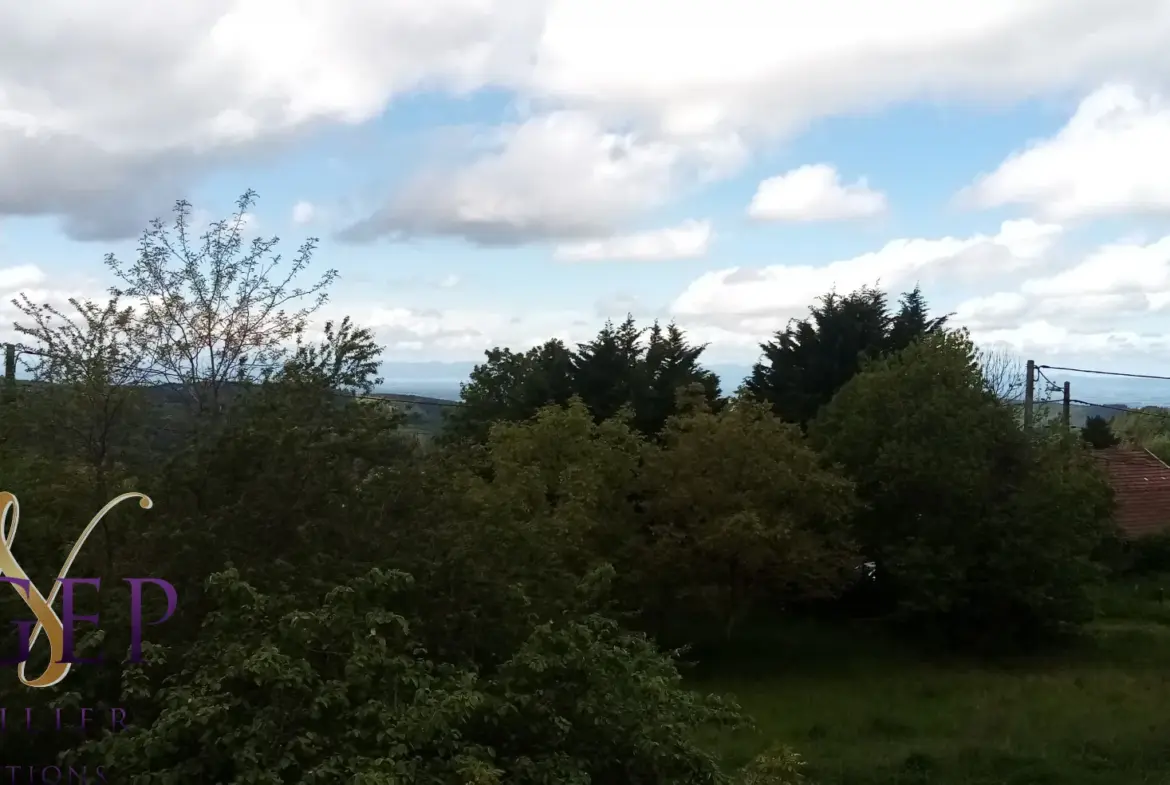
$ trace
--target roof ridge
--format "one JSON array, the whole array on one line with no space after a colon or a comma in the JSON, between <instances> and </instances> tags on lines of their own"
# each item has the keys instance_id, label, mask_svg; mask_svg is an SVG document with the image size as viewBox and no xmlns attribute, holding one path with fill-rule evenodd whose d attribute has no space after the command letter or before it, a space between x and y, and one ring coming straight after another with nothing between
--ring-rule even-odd
<instances>
[{"instance_id":1,"label":"roof ridge","mask_svg":"<svg viewBox=\"0 0 1170 785\"><path fill-rule=\"evenodd\" d=\"M1170 465L1166 464L1164 461L1151 451L1149 449L1142 447L1140 449L1155 461L1156 461L1163 467L1168 470L1170 470Z\"/></svg>"}]
</instances>

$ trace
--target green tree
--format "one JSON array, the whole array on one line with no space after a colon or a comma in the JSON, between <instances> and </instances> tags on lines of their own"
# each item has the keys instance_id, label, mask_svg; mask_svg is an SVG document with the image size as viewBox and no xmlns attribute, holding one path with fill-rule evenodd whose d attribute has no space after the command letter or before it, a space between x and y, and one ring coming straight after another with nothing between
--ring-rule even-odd
<instances>
[{"instance_id":1,"label":"green tree","mask_svg":"<svg viewBox=\"0 0 1170 785\"><path fill-rule=\"evenodd\" d=\"M250 190L241 196L231 217L215 221L202 231L192 225L193 208L187 201L176 202L172 226L156 218L142 235L136 259L128 265L113 254L106 255L106 265L120 283L114 293L138 303L138 315L144 329L143 355L152 383L171 385L182 392L182 400L196 413L218 414L227 388L234 382L256 379L283 366L289 354L288 344L305 331L310 317L326 302L328 289L337 276L336 270L327 270L316 282L305 287L296 282L311 263L317 242L314 237L303 243L289 265L282 269L277 237L244 239L256 193Z\"/></svg>"},{"instance_id":2,"label":"green tree","mask_svg":"<svg viewBox=\"0 0 1170 785\"><path fill-rule=\"evenodd\" d=\"M691 344L677 325L662 326L656 322L648 329L640 329L631 316L617 326L608 321L594 338L571 350L558 340L522 353L497 348L487 352L486 362L476 366L462 392L462 404L446 419L451 439L484 442L494 422L517 422L533 417L542 406L565 403L574 395L580 398L597 421L613 418L626 406L632 411L632 426L645 435L655 436L675 410L677 390L697 383L712 406L717 406L720 392L718 378L700 365L705 346Z\"/></svg>"},{"instance_id":3,"label":"green tree","mask_svg":"<svg viewBox=\"0 0 1170 785\"><path fill-rule=\"evenodd\" d=\"M855 533L867 556L877 563L879 580L894 596L902 619L939 627L987 645L1016 641L1084 620L1092 609L1087 590L1100 576L1090 556L1108 532L1111 500L1107 484L1074 439L1051 432L1024 433L1010 407L998 401L980 372L974 347L963 333L943 332L930 335L890 358L873 362L843 388L812 425L812 441L855 480L866 509L855 518Z\"/></svg>"},{"instance_id":4,"label":"green tree","mask_svg":"<svg viewBox=\"0 0 1170 785\"><path fill-rule=\"evenodd\" d=\"M927 302L919 286L901 296L898 310L892 317L884 351L889 352L901 351L923 336L945 328L949 315L931 318Z\"/></svg>"},{"instance_id":5,"label":"green tree","mask_svg":"<svg viewBox=\"0 0 1170 785\"><path fill-rule=\"evenodd\" d=\"M157 527L143 537L140 548L152 557L151 573L159 569L193 596L198 596L203 578L228 564L239 565L247 579L265 588L302 582L308 589L338 580L370 566L386 555L376 528L367 527L352 499L379 467L393 467L413 456L414 444L402 434L403 417L389 405L353 397L348 393L371 386L376 346L368 332L344 321L340 327L330 326L319 346L299 345L282 369L242 391L210 432L159 463L151 482L168 500L170 527Z\"/></svg>"},{"instance_id":6,"label":"green tree","mask_svg":"<svg viewBox=\"0 0 1170 785\"><path fill-rule=\"evenodd\" d=\"M821 465L819 456L806 445L799 429L776 418L765 404L739 400L717 414L701 409L670 418L660 446L648 450L640 478L641 530L646 538L629 568L657 592L658 604L674 612L695 607L717 620L727 635L763 599L832 596L846 585L858 559L847 532L847 520L855 505L852 484Z\"/></svg>"},{"instance_id":7,"label":"green tree","mask_svg":"<svg viewBox=\"0 0 1170 785\"><path fill-rule=\"evenodd\" d=\"M495 422L514 422L528 419L544 405L566 403L575 392L572 353L560 340L551 340L522 354L503 347L486 351L486 361L473 369L468 382L462 385L461 406L455 408L445 420L445 434L451 441L468 440L479 443L485 440Z\"/></svg>"},{"instance_id":8,"label":"green tree","mask_svg":"<svg viewBox=\"0 0 1170 785\"><path fill-rule=\"evenodd\" d=\"M377 374L382 347L377 344L374 334L367 328L357 327L347 316L339 324L329 320L325 323L321 340L316 344L306 342L303 335L298 334L294 352L277 372L277 380L300 385L313 384L325 389L354 394L368 394L383 381Z\"/></svg>"},{"instance_id":9,"label":"green tree","mask_svg":"<svg viewBox=\"0 0 1170 785\"><path fill-rule=\"evenodd\" d=\"M656 321L647 332L646 349L642 363L642 373L638 393L634 399L634 425L642 434L653 435L661 433L669 418L678 412L679 390L691 390L711 408L718 409L720 405L720 381L716 375L702 367L700 361L706 346L690 344L684 332L673 323L663 327Z\"/></svg>"},{"instance_id":10,"label":"green tree","mask_svg":"<svg viewBox=\"0 0 1170 785\"><path fill-rule=\"evenodd\" d=\"M243 213L213 225L199 248L185 242L188 211L181 203L173 232L156 223L148 233L124 301L140 306L80 304L81 319L61 328L33 305L26 314L30 345L44 347L44 396L79 393L76 423L110 421L118 436L109 452L92 454L85 439L61 438L45 450L30 442L0 454L0 473L14 483L36 523L21 529L20 557L34 575L49 575L94 507L75 492L105 465L110 491L145 490L156 500L150 512L124 506L110 518L115 537L81 553L72 573L102 577L103 593L80 597L99 606L101 630L80 630L80 654L103 653L103 667L78 667L64 690L28 691L12 680L0 686L0 706L62 707L127 708L131 727L118 733L0 734L0 757L9 765L41 765L63 753L75 765L104 765L110 780L134 783L239 782L290 783L725 783L729 778L698 742L705 724L739 721L735 708L684 686L672 659L618 621L640 606L638 594L613 591L635 564L649 495L658 523L673 524L674 511L692 516L678 528L695 533L691 565L704 553L744 560L743 586L787 584L777 575L748 574L756 562L733 550L782 541L793 551L768 563L807 586L831 583L808 541L819 547L850 494L838 476L812 468L813 454L772 434L760 409L762 445L780 456L789 473L773 480L791 499L764 488L763 468L733 486L740 498L691 499L718 524L707 528L667 479L702 486L704 472L726 472L717 458L744 461L751 428L727 413L709 437L699 416L718 394L718 382L699 365L701 352L675 327L621 328L580 354L552 342L525 355L500 355L501 385L485 384L477 439L423 450L406 437L394 408L357 395L375 384L379 349L372 334L346 320L327 324L321 341L310 341L306 320L324 291L264 279L272 261L268 241L242 248ZM126 663L130 634L123 576L163 575L179 590L179 614L148 633L146 664ZM144 439L130 463L121 430L150 435L169 430L166 405L174 393L204 417L186 416L179 439ZM685 409L697 425L659 462L643 431L657 430ZM760 759L743 776L751 781L786 782L799 761L787 753ZM27 432L50 431L65 413L21 399L5 414L28 413ZM601 371L614 344L630 372L606 389ZM0 616L27 615L14 592L0 592ZM278 305L308 296L307 307L282 315ZM577 395L578 382L595 397L596 410ZM161 610L148 591L144 616ZM10 628L0 644L16 648ZM648 458L659 473L643 476Z\"/></svg>"},{"instance_id":11,"label":"green tree","mask_svg":"<svg viewBox=\"0 0 1170 785\"><path fill-rule=\"evenodd\" d=\"M629 317L618 326L608 321L595 338L578 346L573 359L574 390L586 404L596 419L605 420L615 416L624 406L632 406L643 382L643 363L646 353L643 337L645 331L637 327L633 317Z\"/></svg>"},{"instance_id":12,"label":"green tree","mask_svg":"<svg viewBox=\"0 0 1170 785\"><path fill-rule=\"evenodd\" d=\"M1094 415L1087 418L1085 424L1080 430L1081 439L1094 449L1103 449L1120 444L1120 440L1114 433L1108 420L1101 416Z\"/></svg>"},{"instance_id":13,"label":"green tree","mask_svg":"<svg viewBox=\"0 0 1170 785\"><path fill-rule=\"evenodd\" d=\"M386 496L398 497L404 485L417 485L427 496L395 509L394 525L383 527L383 537L392 541L391 563L413 574L422 590L418 595L428 647L445 655L492 663L531 630L530 620L558 618L565 613L596 609L604 597L578 597L579 584L606 564L609 554L628 538L628 498L636 480L643 440L620 419L597 423L579 398L565 407L547 406L529 421L493 425L487 443L471 450L432 456L414 479L404 481L389 475L367 489L371 508L380 509Z\"/></svg>"},{"instance_id":14,"label":"green tree","mask_svg":"<svg viewBox=\"0 0 1170 785\"><path fill-rule=\"evenodd\" d=\"M793 321L770 341L760 345L763 355L744 384L745 392L771 405L776 414L787 421L805 426L840 388L857 374L866 358L877 358L906 347L915 340L945 326L946 317L929 318L924 297L917 288L904 295L897 313L891 315L885 293L875 288L865 287L845 296L832 292L820 298L806 319Z\"/></svg>"},{"instance_id":15,"label":"green tree","mask_svg":"<svg viewBox=\"0 0 1170 785\"><path fill-rule=\"evenodd\" d=\"M75 461L86 468L95 499L107 500L116 475L141 457L145 432L141 415L147 399L142 385L149 379L143 351L144 326L135 311L115 297L103 304L92 301L70 300L74 314L68 315L50 304L35 304L25 294L12 301L23 317L13 327L23 340L16 348L34 382L22 388L17 407L8 411L3 428L16 447L68 462ZM43 427L46 419L54 421L51 429Z\"/></svg>"},{"instance_id":16,"label":"green tree","mask_svg":"<svg viewBox=\"0 0 1170 785\"><path fill-rule=\"evenodd\" d=\"M1170 462L1170 409L1163 407L1147 406L1135 411L1121 413L1113 417L1108 425L1121 442L1148 450L1164 462Z\"/></svg>"},{"instance_id":17,"label":"green tree","mask_svg":"<svg viewBox=\"0 0 1170 785\"><path fill-rule=\"evenodd\" d=\"M322 601L300 604L286 597L261 594L231 571L211 577L211 608L196 643L182 652L179 673L159 684L152 679L152 667L133 667L125 680L125 699L144 699L166 709L154 722L92 741L68 757L73 762L104 766L117 781L179 785L192 782L257 782L307 785L345 782L480 785L551 785L557 783L636 782L648 785L715 785L729 781L712 757L694 744L695 733L706 724L739 721L735 707L684 688L672 661L646 641L597 616L537 626L497 670L487 675L433 658L419 644L398 594L411 580L401 573L374 570L328 592Z\"/></svg>"}]
</instances>

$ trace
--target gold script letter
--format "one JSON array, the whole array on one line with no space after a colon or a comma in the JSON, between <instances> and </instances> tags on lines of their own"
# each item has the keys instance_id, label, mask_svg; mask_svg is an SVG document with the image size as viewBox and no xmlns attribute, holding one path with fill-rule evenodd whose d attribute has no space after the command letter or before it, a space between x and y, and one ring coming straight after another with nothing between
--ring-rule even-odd
<instances>
[{"instance_id":1,"label":"gold script letter","mask_svg":"<svg viewBox=\"0 0 1170 785\"><path fill-rule=\"evenodd\" d=\"M122 494L108 503L94 516L76 541L68 555L47 598L43 596L18 563L12 551L12 547L19 522L19 504L14 494L0 491L0 575L28 582L27 595L21 585L11 584L35 616L36 624L31 633L27 649L30 653L43 630L48 638L51 652L50 661L41 675L31 681L25 677L26 662L18 663L17 676L24 685L36 688L51 687L61 682L69 672L72 663L60 661L64 655L63 625L52 606L73 563L94 528L113 507L130 498L138 498L140 508L151 509L153 502L146 495L134 492ZM13 515L9 523L9 512Z\"/></svg>"}]
</instances>

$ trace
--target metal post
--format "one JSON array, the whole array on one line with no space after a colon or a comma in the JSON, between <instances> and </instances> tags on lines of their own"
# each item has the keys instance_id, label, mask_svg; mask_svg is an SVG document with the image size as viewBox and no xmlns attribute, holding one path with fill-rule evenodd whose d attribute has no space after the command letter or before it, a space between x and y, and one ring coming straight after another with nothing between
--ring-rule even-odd
<instances>
[{"instance_id":1,"label":"metal post","mask_svg":"<svg viewBox=\"0 0 1170 785\"><path fill-rule=\"evenodd\" d=\"M1063 424L1067 430L1070 426L1070 406L1071 402L1070 397L1070 382L1065 381L1063 385L1063 393L1062 416Z\"/></svg>"},{"instance_id":2,"label":"metal post","mask_svg":"<svg viewBox=\"0 0 1170 785\"><path fill-rule=\"evenodd\" d=\"M1026 365L1026 380L1024 404L1024 426L1026 429L1031 427L1033 419L1034 384L1036 372L1034 360L1028 359Z\"/></svg>"}]
</instances>

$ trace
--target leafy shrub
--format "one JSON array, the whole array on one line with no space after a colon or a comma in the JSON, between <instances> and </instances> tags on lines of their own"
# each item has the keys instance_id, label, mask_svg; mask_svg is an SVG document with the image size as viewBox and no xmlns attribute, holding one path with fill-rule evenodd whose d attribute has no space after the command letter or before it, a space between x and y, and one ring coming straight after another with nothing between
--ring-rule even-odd
<instances>
[{"instance_id":1,"label":"leafy shrub","mask_svg":"<svg viewBox=\"0 0 1170 785\"><path fill-rule=\"evenodd\" d=\"M775 745L753 759L741 772L739 782L743 785L800 785L807 782L803 770L806 763L799 754L785 745Z\"/></svg>"},{"instance_id":2,"label":"leafy shrub","mask_svg":"<svg viewBox=\"0 0 1170 785\"><path fill-rule=\"evenodd\" d=\"M799 427L779 420L765 403L737 401L716 414L702 409L668 420L659 445L649 448L640 474L640 540L627 573L640 576L658 597L668 597L675 612L681 607L696 609L729 632L759 602L765 598L834 596L851 581L859 558L848 533L848 520L856 505L852 483L824 465L819 455L809 447Z\"/></svg>"},{"instance_id":3,"label":"leafy shrub","mask_svg":"<svg viewBox=\"0 0 1170 785\"><path fill-rule=\"evenodd\" d=\"M1094 462L1071 436L1042 430L1022 431L1012 410L997 400L982 379L970 341L962 332L931 335L890 358L872 364L845 386L814 422L810 434L828 457L842 465L868 506L855 520L856 535L868 557L877 563L879 581L892 593L900 619L990 646L1020 643L1039 633L1056 631L1089 618L1093 605L1089 589L1102 575L1092 557L1110 529L1111 493Z\"/></svg>"},{"instance_id":4,"label":"leafy shrub","mask_svg":"<svg viewBox=\"0 0 1170 785\"><path fill-rule=\"evenodd\" d=\"M411 582L405 574L376 570L331 591L323 602L303 611L287 598L262 595L230 571L212 577L209 598L214 606L195 645L184 653L177 671L153 685L151 666L131 667L124 682L123 703L155 708L151 720L84 745L75 755L78 763L104 764L116 781L132 783L257 782L308 785L344 782L476 785L623 782L668 785L716 785L727 781L713 757L693 744L694 733L702 724L739 722L736 706L686 690L672 660L641 636L625 633L613 622L596 616L538 628L493 675L431 659L412 636L409 620L393 610L398 593Z\"/></svg>"}]
</instances>

